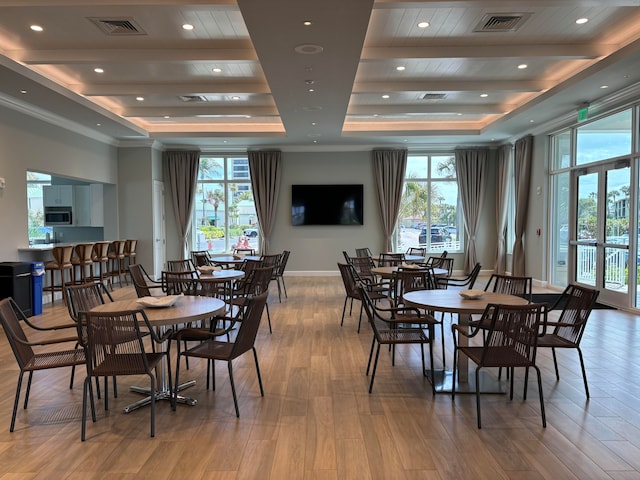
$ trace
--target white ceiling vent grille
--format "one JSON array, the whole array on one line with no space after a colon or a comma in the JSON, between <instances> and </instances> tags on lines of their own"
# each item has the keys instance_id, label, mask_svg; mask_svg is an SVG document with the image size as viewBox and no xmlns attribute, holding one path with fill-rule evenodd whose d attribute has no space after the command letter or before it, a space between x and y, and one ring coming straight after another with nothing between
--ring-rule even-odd
<instances>
[{"instance_id":1,"label":"white ceiling vent grille","mask_svg":"<svg viewBox=\"0 0 640 480\"><path fill-rule=\"evenodd\" d=\"M422 96L423 101L424 100L440 100L446 98L446 94L444 93L427 93Z\"/></svg>"},{"instance_id":2,"label":"white ceiling vent grille","mask_svg":"<svg viewBox=\"0 0 640 480\"><path fill-rule=\"evenodd\" d=\"M89 20L91 21L107 35L113 35L117 36L122 35L146 35L146 32L131 18L120 17L118 18L104 18L90 17Z\"/></svg>"},{"instance_id":3,"label":"white ceiling vent grille","mask_svg":"<svg viewBox=\"0 0 640 480\"><path fill-rule=\"evenodd\" d=\"M529 13L515 13L511 14L488 14L483 17L474 30L476 32L511 32L515 31L521 27L531 14Z\"/></svg>"},{"instance_id":4,"label":"white ceiling vent grille","mask_svg":"<svg viewBox=\"0 0 640 480\"><path fill-rule=\"evenodd\" d=\"M199 95L182 95L178 97L184 102L188 102L186 103L193 102L207 102L208 100L205 96Z\"/></svg>"}]
</instances>

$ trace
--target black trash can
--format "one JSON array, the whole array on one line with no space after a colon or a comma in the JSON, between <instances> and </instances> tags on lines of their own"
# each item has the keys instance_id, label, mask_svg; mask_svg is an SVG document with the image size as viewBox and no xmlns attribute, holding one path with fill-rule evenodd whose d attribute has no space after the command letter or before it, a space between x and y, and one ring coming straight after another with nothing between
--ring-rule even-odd
<instances>
[{"instance_id":1,"label":"black trash can","mask_svg":"<svg viewBox=\"0 0 640 480\"><path fill-rule=\"evenodd\" d=\"M12 297L24 314L29 317L33 315L32 304L32 262L0 262L0 298Z\"/></svg>"}]
</instances>

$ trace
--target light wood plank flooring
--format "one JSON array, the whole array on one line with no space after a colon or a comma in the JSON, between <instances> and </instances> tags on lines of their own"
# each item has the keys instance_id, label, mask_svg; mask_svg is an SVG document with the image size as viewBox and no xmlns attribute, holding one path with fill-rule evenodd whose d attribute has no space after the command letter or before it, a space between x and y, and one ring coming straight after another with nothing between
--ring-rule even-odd
<instances>
[{"instance_id":1,"label":"light wood plank flooring","mask_svg":"<svg viewBox=\"0 0 640 480\"><path fill-rule=\"evenodd\" d=\"M123 414L121 408L139 397L125 387L134 383L145 384L146 379L120 378L118 395L107 413L98 402L98 422L88 424L86 442L80 443L81 398L84 369L79 369L73 390L68 389L69 370L35 374L28 410L19 409L15 433L8 432L17 376L17 366L4 335L0 342L0 479L80 479L95 478L144 479L383 479L640 479L640 323L636 316L611 310L594 310L583 343L592 397L585 399L577 354L573 351L559 352L561 379L557 384L549 351L540 351L548 427L542 429L535 384L531 381L528 401L521 401L522 374L516 374L516 394L512 402L506 395L486 395L482 397L483 429L477 430L473 395L459 395L453 404L449 395L433 395L420 370L419 348L398 348L395 368L391 366L387 350L382 351L373 394L367 394L368 380L364 373L371 340L367 324L356 334L358 304L342 328L339 324L344 294L340 277L286 277L289 298L279 304L274 284L269 300L274 332L270 336L264 317L257 343L266 395L261 399L251 354L234 362L241 417L235 418L226 365L217 363L217 391L205 390L204 364L191 359L191 371L183 370L182 379L195 378L198 384L186 392L200 402L194 407L181 405L174 413L167 402L158 403L156 437L149 438L149 408ZM65 309L58 300L54 306L46 305L39 322L69 321ZM115 297L134 296L132 288L115 288ZM443 356L439 346L435 347L436 361ZM446 353L451 360L450 341Z\"/></svg>"}]
</instances>

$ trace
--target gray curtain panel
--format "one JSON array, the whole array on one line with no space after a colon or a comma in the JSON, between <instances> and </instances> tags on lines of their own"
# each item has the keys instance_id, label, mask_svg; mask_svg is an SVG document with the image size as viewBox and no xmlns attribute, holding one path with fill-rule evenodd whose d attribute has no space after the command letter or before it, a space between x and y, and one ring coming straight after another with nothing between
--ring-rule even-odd
<instances>
[{"instance_id":1,"label":"gray curtain panel","mask_svg":"<svg viewBox=\"0 0 640 480\"><path fill-rule=\"evenodd\" d=\"M525 266L525 256L523 240L524 232L528 215L528 209L531 171L533 142L533 137L529 135L516 141L514 152L515 204L516 208L514 221L515 239L513 251L513 275L524 276L526 271Z\"/></svg>"},{"instance_id":2,"label":"gray curtain panel","mask_svg":"<svg viewBox=\"0 0 640 480\"><path fill-rule=\"evenodd\" d=\"M383 252L394 251L392 237L394 228L397 221L401 200L407 161L407 150L394 150L390 151L378 150L373 150L373 156L374 172L380 212L385 236Z\"/></svg>"},{"instance_id":3,"label":"gray curtain panel","mask_svg":"<svg viewBox=\"0 0 640 480\"><path fill-rule=\"evenodd\" d=\"M477 263L476 244L476 233L478 225L486 187L486 166L488 159L488 149L479 149L477 150L455 150L456 164L456 173L465 229L467 236L467 246L464 253L464 272L469 274Z\"/></svg>"},{"instance_id":4,"label":"gray curtain panel","mask_svg":"<svg viewBox=\"0 0 640 480\"><path fill-rule=\"evenodd\" d=\"M500 147L497 152L496 211L497 244L496 261L494 269L496 274L504 274L506 270L507 249L506 249L508 202L509 202L511 185L511 160L513 145L509 144Z\"/></svg>"},{"instance_id":5,"label":"gray curtain panel","mask_svg":"<svg viewBox=\"0 0 640 480\"><path fill-rule=\"evenodd\" d=\"M193 206L196 193L200 154L200 151L167 151L163 153L164 158L165 168L171 192L171 196L179 234L182 241L184 258L187 258L191 249L188 240L188 235L190 231Z\"/></svg>"},{"instance_id":6,"label":"gray curtain panel","mask_svg":"<svg viewBox=\"0 0 640 480\"><path fill-rule=\"evenodd\" d=\"M261 246L260 250L262 254L269 254L269 242L270 236L274 223L280 186L281 174L281 151L249 151L248 156L250 175L254 199L261 235Z\"/></svg>"}]
</instances>

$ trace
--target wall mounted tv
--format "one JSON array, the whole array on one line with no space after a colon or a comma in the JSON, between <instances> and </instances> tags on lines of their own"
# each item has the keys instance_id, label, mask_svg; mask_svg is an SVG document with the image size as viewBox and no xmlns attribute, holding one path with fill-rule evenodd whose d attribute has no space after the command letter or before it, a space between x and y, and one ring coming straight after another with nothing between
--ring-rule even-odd
<instances>
[{"instance_id":1,"label":"wall mounted tv","mask_svg":"<svg viewBox=\"0 0 640 480\"><path fill-rule=\"evenodd\" d=\"M363 225L363 184L342 184L316 185L292 185L292 225L296 226L305 225Z\"/></svg>"}]
</instances>

